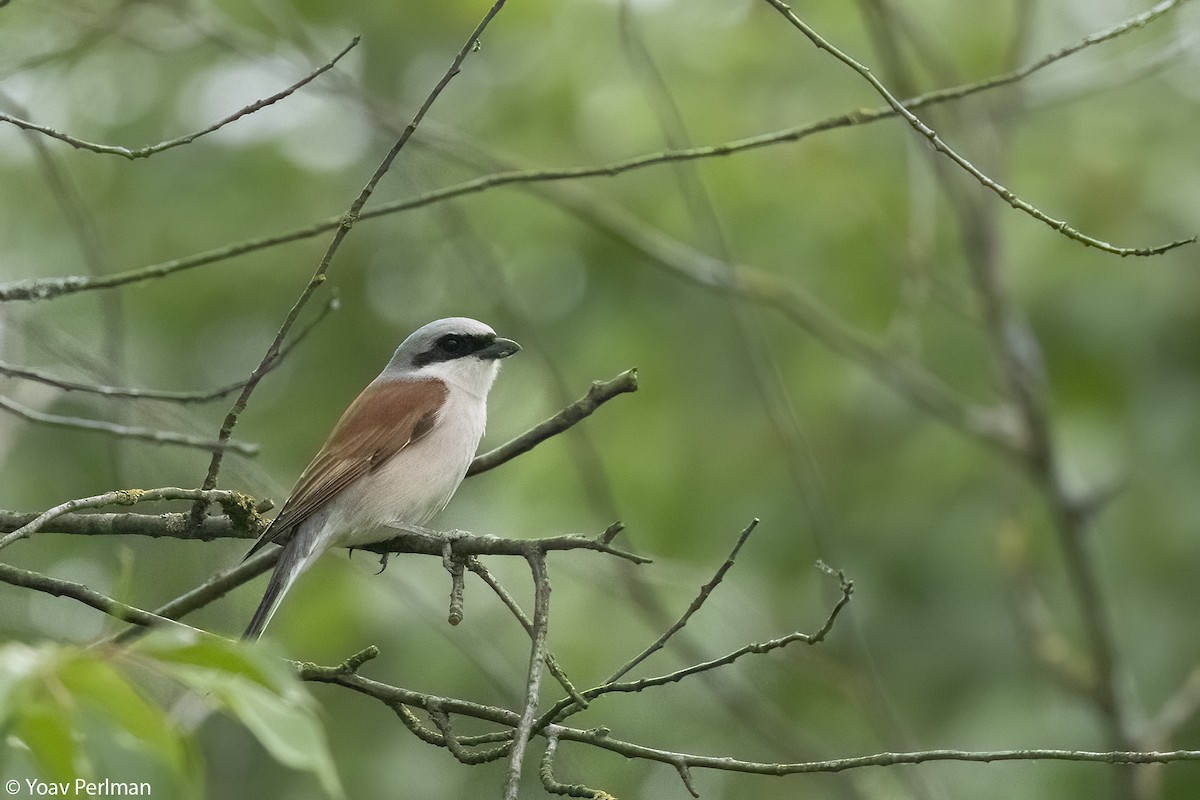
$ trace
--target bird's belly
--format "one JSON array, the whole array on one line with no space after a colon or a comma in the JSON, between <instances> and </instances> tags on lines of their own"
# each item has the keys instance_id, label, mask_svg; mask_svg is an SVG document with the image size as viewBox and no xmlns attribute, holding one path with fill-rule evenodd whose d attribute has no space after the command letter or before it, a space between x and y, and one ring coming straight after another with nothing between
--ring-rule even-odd
<instances>
[{"instance_id":1,"label":"bird's belly","mask_svg":"<svg viewBox=\"0 0 1200 800\"><path fill-rule=\"evenodd\" d=\"M480 425L435 428L428 436L408 446L391 459L349 486L338 496L336 507L327 523L335 532L332 542L333 546L354 546L382 541L396 534L389 526L406 525L422 526L448 503L461 482L472 460L482 434L482 419Z\"/></svg>"}]
</instances>

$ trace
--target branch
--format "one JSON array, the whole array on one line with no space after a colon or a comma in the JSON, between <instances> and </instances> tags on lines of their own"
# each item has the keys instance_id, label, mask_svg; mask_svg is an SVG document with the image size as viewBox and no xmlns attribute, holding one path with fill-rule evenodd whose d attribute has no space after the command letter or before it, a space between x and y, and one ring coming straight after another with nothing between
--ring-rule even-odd
<instances>
[{"instance_id":1,"label":"branch","mask_svg":"<svg viewBox=\"0 0 1200 800\"><path fill-rule=\"evenodd\" d=\"M1067 761L1112 764L1138 764L1200 761L1200 750L1150 751L1096 751L1053 749L1023 749L976 751L946 749L896 753L890 752L846 758L790 763L771 763L685 753L649 747L613 737L607 729L582 729L552 723L539 732L542 736L577 742L613 752L631 759L643 759L667 764L677 769L710 769L741 773L783 776L793 774L836 773L855 769L946 761L984 763L1004 761ZM380 701L389 706L401 705L470 717L515 729L520 721L519 715L507 709L474 702L425 694L365 678L345 664L329 667L306 663L293 663L301 680L339 685Z\"/></svg>"},{"instance_id":2,"label":"branch","mask_svg":"<svg viewBox=\"0 0 1200 800\"><path fill-rule=\"evenodd\" d=\"M11 585L43 592L54 596L71 598L124 622L146 627L157 625L174 626L202 635L214 635L175 621L121 602L91 589L81 584L55 578L39 573L0 563L0 580Z\"/></svg>"},{"instance_id":3,"label":"branch","mask_svg":"<svg viewBox=\"0 0 1200 800\"><path fill-rule=\"evenodd\" d=\"M548 735L546 745L540 767L539 773L543 786L549 793L573 797L588 798L595 800L616 800L613 796L601 790L595 789L579 784L570 785L559 782L554 776L554 760L557 750L559 739L557 735ZM692 790L693 797L700 797L696 792Z\"/></svg>"},{"instance_id":4,"label":"branch","mask_svg":"<svg viewBox=\"0 0 1200 800\"><path fill-rule=\"evenodd\" d=\"M94 496L69 500L38 515L17 529L0 539L0 549L36 532L49 522L65 514L84 508L93 508L108 505L131 505L146 501L179 500L191 500L205 504L220 503L228 516L257 522L257 510L248 496L226 491L210 491L165 487L146 490L134 489L114 491Z\"/></svg>"},{"instance_id":5,"label":"branch","mask_svg":"<svg viewBox=\"0 0 1200 800\"><path fill-rule=\"evenodd\" d=\"M130 160L149 157L163 151L184 145L213 132L243 117L256 112L287 97L333 67L337 62L359 43L360 38L356 36L348 45L328 62L282 91L248 105L219 121L201 130L173 139L135 149L120 146L91 143L49 127L41 125L0 112L0 120L22 129L39 133L64 142L76 148L102 154L120 156Z\"/></svg>"},{"instance_id":6,"label":"branch","mask_svg":"<svg viewBox=\"0 0 1200 800\"><path fill-rule=\"evenodd\" d=\"M679 619L666 630L657 640L628 662L616 670L604 683L611 684L618 680L654 653L663 648L669 639L685 626L690 619L701 607L719 583L723 580L724 576L733 565L740 550L759 523L756 517L741 533L725 562L719 567L712 579L702 586L699 592Z\"/></svg>"},{"instance_id":7,"label":"branch","mask_svg":"<svg viewBox=\"0 0 1200 800\"><path fill-rule=\"evenodd\" d=\"M637 371L634 367L605 382L593 381L586 395L560 411L550 418L505 444L475 458L465 475L470 476L494 468L532 449L543 441L565 431L590 415L604 403L621 394L635 392L638 387Z\"/></svg>"},{"instance_id":8,"label":"branch","mask_svg":"<svg viewBox=\"0 0 1200 800\"><path fill-rule=\"evenodd\" d=\"M981 184L995 193L1011 206L1042 222L1065 236L1086 245L1120 256L1146 256L1157 255L1196 241L1196 236L1150 247L1119 247L1084 234L1062 220L1058 220L1046 214L985 174L943 141L936 132L915 115L880 82L868 68L835 47L799 18L783 0L766 0L818 48L825 51L849 67L865 79L898 115L930 142L933 147L975 178ZM1105 38L1112 38L1120 33L1112 33ZM1122 32L1137 26L1126 26ZM1173 4L1165 5L1164 12Z\"/></svg>"},{"instance_id":9,"label":"branch","mask_svg":"<svg viewBox=\"0 0 1200 800\"><path fill-rule=\"evenodd\" d=\"M606 539L607 531L596 538L579 534L568 534L539 538L503 538L460 531L441 532L412 526L393 527L397 535L385 541L356 548L378 553L407 553L443 556L448 542L454 557L489 555L519 556L528 559L550 551L585 550L606 553L639 564L651 563L650 559L612 547Z\"/></svg>"},{"instance_id":10,"label":"branch","mask_svg":"<svg viewBox=\"0 0 1200 800\"><path fill-rule=\"evenodd\" d=\"M138 535L156 538L209 541L227 538L252 538L257 535L252 527L241 525L226 515L206 515L199 526L191 526L188 513L166 513L157 515L133 513L67 513L56 517L41 528L45 531L61 534L100 536L117 535ZM39 513L0 510L0 533L10 533L36 519Z\"/></svg>"},{"instance_id":11,"label":"branch","mask_svg":"<svg viewBox=\"0 0 1200 800\"><path fill-rule=\"evenodd\" d=\"M251 457L257 455L259 449L258 445L232 441L227 437L223 439L213 439L193 436L176 432L159 430L83 418L54 415L28 408L0 395L0 407L27 420L48 426L98 432L118 437L188 447L222 453L227 450L232 450L244 456Z\"/></svg>"},{"instance_id":12,"label":"branch","mask_svg":"<svg viewBox=\"0 0 1200 800\"><path fill-rule=\"evenodd\" d=\"M814 645L823 642L835 623L842 610L849 602L853 593L853 582L847 580L842 572L833 570L819 562L818 567L838 579L841 595L828 614L824 623L815 633L808 634L797 631L762 643L751 643L721 657L692 665L668 674L626 682L616 683L611 679L596 687L585 691L581 694L589 701L609 693L636 693L645 689L678 682L688 677L728 665L748 654L764 654L796 642ZM575 699L568 697L559 701L540 718L534 730L540 731L552 724L560 723L583 708Z\"/></svg>"},{"instance_id":13,"label":"branch","mask_svg":"<svg viewBox=\"0 0 1200 800\"><path fill-rule=\"evenodd\" d=\"M379 183L416 130L429 109L459 70L467 56L475 47L483 31L504 5L505 0L496 0L456 55L448 69L429 94L407 126L380 163L366 184L341 218L333 237L311 279L297 298L259 364L251 374L220 429L218 439L223 442L228 440L253 391L279 355L280 346L304 306L324 281L332 260ZM203 485L205 489L215 489L224 454L222 449L213 453ZM199 517L200 509L196 506L192 516Z\"/></svg>"},{"instance_id":14,"label":"branch","mask_svg":"<svg viewBox=\"0 0 1200 800\"><path fill-rule=\"evenodd\" d=\"M519 790L523 759L526 746L531 735L538 707L543 663L547 655L546 638L548 630L550 585L546 567L544 551L538 551L526 557L531 570L535 593L530 655L526 685L526 696L519 723L514 732L504 793L504 800L517 800Z\"/></svg>"},{"instance_id":15,"label":"branch","mask_svg":"<svg viewBox=\"0 0 1200 800\"><path fill-rule=\"evenodd\" d=\"M20 367L0 361L0 374L40 383L67 391L75 391L109 397L142 400L152 400L182 403L202 403L218 400L244 387L246 381L239 381L207 392L187 392L118 387L67 380L27 367ZM280 357L270 367L276 367L330 312L338 310L340 306L338 298L333 296L318 315L289 343L281 350Z\"/></svg>"},{"instance_id":16,"label":"branch","mask_svg":"<svg viewBox=\"0 0 1200 800\"><path fill-rule=\"evenodd\" d=\"M818 133L876 122L900 115L890 104L872 109L861 109L799 126L717 144L661 151L606 164L562 169L507 170L406 199L380 205L359 215L359 221L405 211L506 185L574 180L595 177L608 177L655 165L728 156L768 146L796 142ZM339 228L344 217L334 216L291 231L228 245L191 256L118 273L101 276L72 276L19 280L0 284L0 301L48 299L80 291L111 288L143 280L159 278L263 249L311 238ZM1182 4L1183 0L1168 0L1118 25L1098 32L1022 67L981 81L932 91L900 101L910 112L1013 84L1044 68L1078 52L1144 26Z\"/></svg>"},{"instance_id":17,"label":"branch","mask_svg":"<svg viewBox=\"0 0 1200 800\"><path fill-rule=\"evenodd\" d=\"M282 548L273 548L258 553L234 567L217 573L200 585L159 607L152 613L165 618L175 620L220 598L233 589L268 571L275 566L282 553ZM139 636L148 629L142 628L130 628L110 638L111 643L125 643Z\"/></svg>"},{"instance_id":18,"label":"branch","mask_svg":"<svg viewBox=\"0 0 1200 800\"><path fill-rule=\"evenodd\" d=\"M765 642L750 643L716 659L691 665L668 674L619 683L609 682L584 693L590 700L607 693L636 693L645 689L677 682L691 676L731 664L743 657L752 654L761 655L797 642L814 645L822 642L831 630L838 616L850 600L853 592L853 583L843 579L840 598L830 612L825 622L817 632L810 634L797 631Z\"/></svg>"}]
</instances>

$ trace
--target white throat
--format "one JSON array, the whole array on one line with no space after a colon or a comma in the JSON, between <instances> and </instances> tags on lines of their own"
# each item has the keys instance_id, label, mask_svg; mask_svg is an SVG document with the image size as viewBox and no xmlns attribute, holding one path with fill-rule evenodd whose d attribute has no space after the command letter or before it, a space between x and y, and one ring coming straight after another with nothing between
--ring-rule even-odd
<instances>
[{"instance_id":1,"label":"white throat","mask_svg":"<svg viewBox=\"0 0 1200 800\"><path fill-rule=\"evenodd\" d=\"M483 360L471 357L453 360L434 362L409 373L412 378L437 378L442 380L453 389L457 389L480 401L484 401L498 373L500 365L498 360Z\"/></svg>"}]
</instances>

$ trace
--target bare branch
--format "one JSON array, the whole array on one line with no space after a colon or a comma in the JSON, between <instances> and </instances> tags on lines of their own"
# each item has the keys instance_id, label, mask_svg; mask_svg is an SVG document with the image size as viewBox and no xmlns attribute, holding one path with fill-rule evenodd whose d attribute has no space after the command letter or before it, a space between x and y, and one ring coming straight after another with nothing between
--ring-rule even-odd
<instances>
[{"instance_id":1,"label":"bare branch","mask_svg":"<svg viewBox=\"0 0 1200 800\"><path fill-rule=\"evenodd\" d=\"M411 526L393 528L398 533L392 539L358 548L379 553L416 553L442 557L446 541L450 542L454 556L493 555L521 556L527 558L540 552L571 550L588 550L605 553L639 564L651 563L650 559L610 546L599 537L571 534L531 539L503 538L458 531L443 532Z\"/></svg>"},{"instance_id":2,"label":"bare branch","mask_svg":"<svg viewBox=\"0 0 1200 800\"><path fill-rule=\"evenodd\" d=\"M874 88L893 110L929 141L932 146L1013 207L1040 221L1067 237L1086 245L1120 256L1145 256L1158 255L1198 240L1195 236L1149 247L1119 247L1084 234L1062 220L1055 219L1019 197L1008 188L989 177L943 141L934 130L916 116L877 79L870 69L835 47L799 18L783 0L766 0L819 49L824 50L856 72ZM1112 38L1120 33L1113 33L1106 38ZM1133 26L1121 30L1131 30Z\"/></svg>"},{"instance_id":3,"label":"bare branch","mask_svg":"<svg viewBox=\"0 0 1200 800\"><path fill-rule=\"evenodd\" d=\"M173 139L135 149L120 146L91 143L57 130L0 112L0 120L25 130L39 133L64 142L76 148L101 154L116 155L131 160L146 158L169 149L188 144L241 118L258 111L287 97L330 69L344 56L360 42L357 35L348 45L328 62L284 90L246 106L217 122L201 130Z\"/></svg>"},{"instance_id":4,"label":"bare branch","mask_svg":"<svg viewBox=\"0 0 1200 800\"><path fill-rule=\"evenodd\" d=\"M810 634L797 631L765 642L748 644L721 657L689 666L668 674L618 683L608 683L584 693L593 700L599 695L617 692L622 693L636 693L648 688L674 683L690 676L728 665L749 654L765 654L797 642L813 645L823 642L841 611L851 598L853 587L852 582L843 582L841 596L830 612L824 624L816 633Z\"/></svg>"},{"instance_id":5,"label":"bare branch","mask_svg":"<svg viewBox=\"0 0 1200 800\"><path fill-rule=\"evenodd\" d=\"M207 392L187 392L118 387L67 380L27 367L20 367L0 361L0 374L49 385L69 392L74 391L116 398L165 401L185 404L210 402L226 396L240 389L245 385L245 381L239 381ZM271 364L271 369L276 366L331 312L340 308L339 299L335 296L330 298L320 313L301 330L299 334L281 350L280 358Z\"/></svg>"},{"instance_id":6,"label":"bare branch","mask_svg":"<svg viewBox=\"0 0 1200 800\"><path fill-rule=\"evenodd\" d=\"M549 620L549 597L551 588L546 568L545 551L538 551L527 556L534 586L535 595L530 654L524 706L513 736L508 772L504 792L504 800L517 800L525 749L531 735L538 708L543 664L547 653L546 642Z\"/></svg>"},{"instance_id":7,"label":"bare branch","mask_svg":"<svg viewBox=\"0 0 1200 800\"><path fill-rule=\"evenodd\" d=\"M228 437L216 439L198 437L171 431L165 431L84 418L54 415L28 408L0 395L0 407L27 420L48 426L98 432L118 437L193 448L222 453L228 449L248 457L258 455L259 445L232 441Z\"/></svg>"},{"instance_id":8,"label":"bare branch","mask_svg":"<svg viewBox=\"0 0 1200 800\"><path fill-rule=\"evenodd\" d=\"M444 747L461 763L468 765L476 765L497 760L509 754L512 749L512 743L508 742L500 746L481 751L468 750L462 739L454 735L449 714L438 705L432 704L428 713L440 733L440 746Z\"/></svg>"},{"instance_id":9,"label":"bare branch","mask_svg":"<svg viewBox=\"0 0 1200 800\"><path fill-rule=\"evenodd\" d=\"M543 787L551 794L595 800L617 800L613 796L604 791L587 787L581 784L574 784L570 785L559 782L554 776L554 760L557 750L559 739L554 735L548 735L546 745L541 762L539 772ZM699 797L694 792L692 796Z\"/></svg>"},{"instance_id":10,"label":"bare branch","mask_svg":"<svg viewBox=\"0 0 1200 800\"><path fill-rule=\"evenodd\" d=\"M1109 764L1140 764L1200 761L1200 750L1150 751L1097 751L1054 749L1020 749L973 751L944 749L909 752L887 752L855 757L792 763L771 763L676 752L646 746L614 738L607 729L584 730L551 723L538 733L543 736L578 742L613 752L628 758L656 761L676 768L711 769L742 773L782 776L796 774L834 773L863 768L950 761L973 763L988 763L1006 761L1062 761ZM301 680L336 684L376 699L388 705L405 705L417 708L439 707L446 712L490 722L515 729L521 720L518 714L506 709L458 699L433 696L376 681L338 668L299 663L294 665Z\"/></svg>"},{"instance_id":11,"label":"bare branch","mask_svg":"<svg viewBox=\"0 0 1200 800\"><path fill-rule=\"evenodd\" d=\"M636 369L630 369L605 382L593 382L586 395L538 425L505 444L475 458L468 469L467 477L496 467L529 450L549 438L563 432L589 416L604 403L620 394L637 391L638 385Z\"/></svg>"},{"instance_id":12,"label":"bare branch","mask_svg":"<svg viewBox=\"0 0 1200 800\"><path fill-rule=\"evenodd\" d=\"M507 185L565 181L597 177L608 177L655 165L728 156L768 146L796 142L822 132L876 122L900 115L890 104L871 109L860 109L811 123L718 144L660 151L602 165L555 169L506 170L407 199L379 205L358 215L359 221L402 212ZM123 272L99 276L72 276L19 280L0 284L0 301L49 299L78 291L112 288L143 280L159 278L264 249L309 238L337 229L344 222L341 215L314 222L307 227L216 248L199 254ZM1183 0L1168 0L1118 25L1090 35L1080 41L1049 54L1021 68L972 83L932 91L901 101L901 106L911 112L1019 82L1035 72L1091 46L1106 42L1146 25L1182 4Z\"/></svg>"},{"instance_id":13,"label":"bare branch","mask_svg":"<svg viewBox=\"0 0 1200 800\"><path fill-rule=\"evenodd\" d=\"M70 512L85 508L93 508L109 505L132 505L140 502L170 500L191 500L207 504L220 503L228 515L252 520L258 513L248 496L226 491L211 491L165 487L146 490L134 489L118 490L94 496L69 500L42 513L12 532L0 539L0 549L36 532L52 520Z\"/></svg>"},{"instance_id":14,"label":"bare branch","mask_svg":"<svg viewBox=\"0 0 1200 800\"><path fill-rule=\"evenodd\" d=\"M227 538L252 538L257 535L252 528L224 515L206 515L199 526L191 526L188 513L167 513L156 515L132 513L67 513L56 517L41 529L53 533L91 536L136 535L158 538L209 541ZM0 533L10 533L36 519L39 513L0 510Z\"/></svg>"},{"instance_id":15,"label":"bare branch","mask_svg":"<svg viewBox=\"0 0 1200 800\"><path fill-rule=\"evenodd\" d=\"M626 682L616 683L609 681L581 693L590 701L608 693L629 693L677 682L690 676L728 665L748 654L764 654L796 642L814 645L824 641L842 610L850 601L853 591L853 582L847 580L842 572L832 570L818 561L818 567L839 580L841 596L829 612L823 625L814 633L808 634L797 631L762 643L751 643L716 659L697 663L668 674ZM572 698L564 698L542 715L534 729L539 732L548 725L558 723L583 709Z\"/></svg>"},{"instance_id":16,"label":"bare branch","mask_svg":"<svg viewBox=\"0 0 1200 800\"><path fill-rule=\"evenodd\" d=\"M481 578L501 600L522 626L531 638L534 634L533 623L513 597L499 582L478 558L472 556L465 559L466 567ZM571 698L583 708L587 708L588 702L570 680L558 662L554 654L547 650L545 660L547 669Z\"/></svg>"},{"instance_id":17,"label":"bare branch","mask_svg":"<svg viewBox=\"0 0 1200 800\"><path fill-rule=\"evenodd\" d=\"M91 589L81 584L55 578L39 573L0 563L0 580L11 585L41 592L55 596L73 599L124 622L146 627L159 625L179 627L201 635L214 635L121 602Z\"/></svg>"},{"instance_id":18,"label":"bare branch","mask_svg":"<svg viewBox=\"0 0 1200 800\"><path fill-rule=\"evenodd\" d=\"M259 364L251 374L220 429L218 439L223 442L228 440L251 395L274 361L278 359L281 345L301 311L315 292L323 283L334 256L356 221L379 183L409 140L430 108L460 69L463 62L475 46L484 30L504 5L505 0L496 0L464 44L445 73L428 95L410 122L382 160L368 181L342 217L335 233L313 276L297 298ZM224 454L221 449L213 453L203 485L205 489L215 489ZM198 518L200 511L198 506L192 514Z\"/></svg>"},{"instance_id":19,"label":"bare branch","mask_svg":"<svg viewBox=\"0 0 1200 800\"><path fill-rule=\"evenodd\" d=\"M699 592L679 619L673 624L654 642L632 659L613 673L604 683L612 684L645 660L654 653L663 648L669 639L685 626L690 619L700 608L733 565L740 550L759 523L757 517L743 530L726 560L718 569L711 580L702 586Z\"/></svg>"}]
</instances>

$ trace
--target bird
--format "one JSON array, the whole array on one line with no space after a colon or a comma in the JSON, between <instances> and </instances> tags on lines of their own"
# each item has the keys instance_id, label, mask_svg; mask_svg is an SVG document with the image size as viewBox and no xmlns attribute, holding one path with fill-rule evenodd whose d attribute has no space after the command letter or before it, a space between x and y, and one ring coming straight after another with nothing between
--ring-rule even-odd
<instances>
[{"instance_id":1,"label":"bird","mask_svg":"<svg viewBox=\"0 0 1200 800\"><path fill-rule=\"evenodd\" d=\"M363 546L393 537L394 527L421 526L446 506L465 476L486 426L486 399L503 360L522 349L515 341L497 336L490 326L471 318L455 317L435 320L414 331L400 344L384 369L349 405L310 464L304 469L284 506L244 557L243 562L270 542L284 545L263 597L243 635L244 640L258 640L294 582L329 548Z\"/></svg>"}]
</instances>

